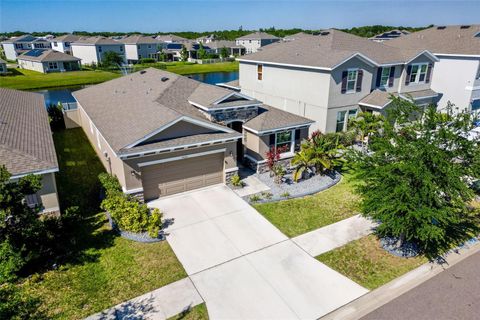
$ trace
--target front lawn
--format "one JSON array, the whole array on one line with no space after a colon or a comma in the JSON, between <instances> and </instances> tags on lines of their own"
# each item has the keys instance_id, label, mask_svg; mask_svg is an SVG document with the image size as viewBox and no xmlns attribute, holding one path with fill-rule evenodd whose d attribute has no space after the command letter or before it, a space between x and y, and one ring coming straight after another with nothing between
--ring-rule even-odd
<instances>
[{"instance_id":1,"label":"front lawn","mask_svg":"<svg viewBox=\"0 0 480 320\"><path fill-rule=\"evenodd\" d=\"M0 87L25 90L29 90L47 88L67 86L86 85L101 83L121 76L120 74L111 72L97 70L95 71L75 71L59 73L52 73L44 74L39 72L16 68L18 69L8 69L11 74L0 77Z\"/></svg>"},{"instance_id":2,"label":"front lawn","mask_svg":"<svg viewBox=\"0 0 480 320\"><path fill-rule=\"evenodd\" d=\"M168 319L169 320L208 320L209 318L207 309L205 303L202 303L181 314L174 316Z\"/></svg>"},{"instance_id":3,"label":"front lawn","mask_svg":"<svg viewBox=\"0 0 480 320\"><path fill-rule=\"evenodd\" d=\"M135 65L134 69L135 71L150 67L154 67L165 70L182 75L199 73L220 72L229 72L238 71L239 67L239 63L235 61L231 62L226 62L207 64L196 64L185 62L156 63L148 64L139 64Z\"/></svg>"},{"instance_id":4,"label":"front lawn","mask_svg":"<svg viewBox=\"0 0 480 320\"><path fill-rule=\"evenodd\" d=\"M302 198L262 204L257 204L253 206L273 224L289 237L294 237L316 229L339 221L350 217L358 213L359 197L353 193L354 181L346 174L338 184L326 190L315 195Z\"/></svg>"},{"instance_id":5,"label":"front lawn","mask_svg":"<svg viewBox=\"0 0 480 320\"><path fill-rule=\"evenodd\" d=\"M99 211L99 185L97 177L104 169L81 129L77 128L53 133L61 172L57 176L57 185L62 209L76 205L80 207L81 212L85 218L78 226L78 243L70 245L75 257L71 258L57 269L34 276L24 282L23 287L33 295L41 299L43 307L49 318L66 319L79 319L183 278L187 275L166 241L153 244L142 244L124 239L113 234L106 223L105 215Z\"/></svg>"},{"instance_id":6,"label":"front lawn","mask_svg":"<svg viewBox=\"0 0 480 320\"><path fill-rule=\"evenodd\" d=\"M318 260L366 288L372 290L381 286L427 262L427 259L423 257L409 258L401 258L393 255L381 248L378 240L375 235L370 235L355 241L351 242L344 246L325 253L317 257Z\"/></svg>"}]
</instances>

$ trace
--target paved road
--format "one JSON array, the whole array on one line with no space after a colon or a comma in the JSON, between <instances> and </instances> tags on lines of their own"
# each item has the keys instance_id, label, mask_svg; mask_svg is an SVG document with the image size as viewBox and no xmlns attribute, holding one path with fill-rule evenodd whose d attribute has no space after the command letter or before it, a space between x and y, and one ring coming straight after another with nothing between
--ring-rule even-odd
<instances>
[{"instance_id":1,"label":"paved road","mask_svg":"<svg viewBox=\"0 0 480 320\"><path fill-rule=\"evenodd\" d=\"M460 262L451 268L444 271L436 276L362 318L362 320L401 320L405 319L426 320L445 320L462 319L460 320L480 319L480 252L479 252Z\"/></svg>"}]
</instances>

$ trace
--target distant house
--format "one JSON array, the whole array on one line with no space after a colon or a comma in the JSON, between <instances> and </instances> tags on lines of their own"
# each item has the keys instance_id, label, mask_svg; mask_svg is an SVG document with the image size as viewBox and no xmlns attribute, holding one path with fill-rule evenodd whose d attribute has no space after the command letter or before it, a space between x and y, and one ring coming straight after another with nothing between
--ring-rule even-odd
<instances>
[{"instance_id":1,"label":"distant house","mask_svg":"<svg viewBox=\"0 0 480 320\"><path fill-rule=\"evenodd\" d=\"M2 46L6 57L9 60L16 60L17 56L21 54L26 51L33 49L46 49L50 48L50 42L44 39L35 37L31 35L22 35L24 36L15 37L2 42Z\"/></svg>"},{"instance_id":2,"label":"distant house","mask_svg":"<svg viewBox=\"0 0 480 320\"><path fill-rule=\"evenodd\" d=\"M60 212L54 173L59 171L56 155L43 95L36 93L0 88L0 117L1 121L0 130L0 165L4 165L11 175L11 180L15 181L24 176L31 174L42 176L42 188L35 194L28 195L25 200L28 206L38 208L41 213Z\"/></svg>"},{"instance_id":3,"label":"distant house","mask_svg":"<svg viewBox=\"0 0 480 320\"><path fill-rule=\"evenodd\" d=\"M7 73L7 66L6 61L5 61L1 59L0 60L0 74L3 75Z\"/></svg>"},{"instance_id":4,"label":"distant house","mask_svg":"<svg viewBox=\"0 0 480 320\"><path fill-rule=\"evenodd\" d=\"M125 51L127 63L135 63L144 58L152 58L157 59L157 53L161 46L162 42L151 37L138 35L134 35L117 40L125 45Z\"/></svg>"},{"instance_id":5,"label":"distant house","mask_svg":"<svg viewBox=\"0 0 480 320\"><path fill-rule=\"evenodd\" d=\"M257 52L260 48L269 44L280 41L280 38L277 37L264 32L256 32L240 37L235 40L237 45L245 46L246 54L253 53Z\"/></svg>"},{"instance_id":6,"label":"distant house","mask_svg":"<svg viewBox=\"0 0 480 320\"><path fill-rule=\"evenodd\" d=\"M171 34L167 34L169 35L159 35L154 39L161 41L161 42L172 43L186 43L191 41L192 40L188 39L178 36Z\"/></svg>"},{"instance_id":7,"label":"distant house","mask_svg":"<svg viewBox=\"0 0 480 320\"><path fill-rule=\"evenodd\" d=\"M460 110L475 112L480 113L480 24L475 25L468 25L436 26L388 41L386 45L396 47L405 50L427 50L433 53L439 60L435 65L435 72L433 73L431 86L433 90L440 92L443 94L438 104L439 109L445 109L450 101Z\"/></svg>"},{"instance_id":8,"label":"distant house","mask_svg":"<svg viewBox=\"0 0 480 320\"><path fill-rule=\"evenodd\" d=\"M410 34L410 32L405 30L401 30L395 29L397 30L393 30L382 33L374 36L368 39L378 42L381 42L390 40L394 39Z\"/></svg>"},{"instance_id":9,"label":"distant house","mask_svg":"<svg viewBox=\"0 0 480 320\"><path fill-rule=\"evenodd\" d=\"M283 39L283 41L292 41L300 39L307 37L312 37L316 35L312 34L311 34L303 32L299 32L294 34L286 36Z\"/></svg>"},{"instance_id":10,"label":"distant house","mask_svg":"<svg viewBox=\"0 0 480 320\"><path fill-rule=\"evenodd\" d=\"M196 39L194 40L199 43L203 43L207 44L210 43L217 40L215 39L217 38L215 34L210 34L210 35L199 37Z\"/></svg>"},{"instance_id":11,"label":"distant house","mask_svg":"<svg viewBox=\"0 0 480 320\"><path fill-rule=\"evenodd\" d=\"M101 63L106 52L114 52L116 53L125 60L125 45L121 42L104 37L91 37L87 38L82 38L72 43L71 44L72 52L74 56L81 59L83 64L87 64L88 65Z\"/></svg>"},{"instance_id":12,"label":"distant house","mask_svg":"<svg viewBox=\"0 0 480 320\"><path fill-rule=\"evenodd\" d=\"M73 71L80 70L81 66L80 63L80 59L71 55L49 49L35 49L23 53L17 57L19 68L31 70L43 73L58 72Z\"/></svg>"},{"instance_id":13,"label":"distant house","mask_svg":"<svg viewBox=\"0 0 480 320\"><path fill-rule=\"evenodd\" d=\"M72 54L71 46L71 42L72 43L81 39L81 37L76 35L68 34L61 36L50 39L52 49L56 51L57 51L68 54Z\"/></svg>"},{"instance_id":14,"label":"distant house","mask_svg":"<svg viewBox=\"0 0 480 320\"><path fill-rule=\"evenodd\" d=\"M226 48L228 50L229 56L239 56L244 55L246 50L244 46L240 45L237 45L235 41L220 40L216 40L209 43L208 42L208 46L211 50L213 54L214 53L220 55L222 50L222 48Z\"/></svg>"}]
</instances>

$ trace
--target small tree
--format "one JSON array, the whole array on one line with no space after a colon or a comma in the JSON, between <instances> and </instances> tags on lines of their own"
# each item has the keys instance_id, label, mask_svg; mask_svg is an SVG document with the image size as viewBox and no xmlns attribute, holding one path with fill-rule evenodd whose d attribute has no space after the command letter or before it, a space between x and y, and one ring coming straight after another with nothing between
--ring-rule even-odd
<instances>
[{"instance_id":1,"label":"small tree","mask_svg":"<svg viewBox=\"0 0 480 320\"><path fill-rule=\"evenodd\" d=\"M368 144L370 137L376 134L379 134L379 130L382 128L383 120L384 122L384 117L380 115L376 115L372 113L368 112L360 112L357 117L350 120L349 124L349 128L355 131L355 132L360 138L361 143L362 147L368 146ZM367 141L365 143L365 137Z\"/></svg>"},{"instance_id":2,"label":"small tree","mask_svg":"<svg viewBox=\"0 0 480 320\"><path fill-rule=\"evenodd\" d=\"M480 173L478 167L480 148L479 141L465 139L466 135L472 127L472 118L467 114L445 115L437 112L434 105L423 110L408 101L397 98L393 98L386 121L382 125L382 133L371 140L369 153L352 151L357 180L362 181L357 188L363 199L361 206L363 215L381 223L375 232L381 237L390 237L399 239L397 246L402 246L405 241L416 244L420 250L429 257L433 258L477 233L478 212L467 204L473 199L473 190L469 188L467 177L479 177ZM414 120L412 115L421 120Z\"/></svg>"},{"instance_id":3,"label":"small tree","mask_svg":"<svg viewBox=\"0 0 480 320\"><path fill-rule=\"evenodd\" d=\"M205 59L207 56L207 54L205 49L202 43L199 43L199 49L197 51L197 58L200 59Z\"/></svg>"},{"instance_id":4,"label":"small tree","mask_svg":"<svg viewBox=\"0 0 480 320\"><path fill-rule=\"evenodd\" d=\"M182 47L180 54L181 60L184 62L188 61L189 53L187 49L183 44Z\"/></svg>"},{"instance_id":5,"label":"small tree","mask_svg":"<svg viewBox=\"0 0 480 320\"><path fill-rule=\"evenodd\" d=\"M65 127L64 119L63 115L62 106L60 102L59 101L57 105L52 104L46 108L49 116L50 124L52 131L53 131L66 128Z\"/></svg>"},{"instance_id":6,"label":"small tree","mask_svg":"<svg viewBox=\"0 0 480 320\"><path fill-rule=\"evenodd\" d=\"M314 153L309 142L303 142L300 151L296 153L290 163L296 167L293 174L293 178L296 183L301 178L305 179L307 176L307 174L310 174L312 170L311 169L314 164Z\"/></svg>"},{"instance_id":7,"label":"small tree","mask_svg":"<svg viewBox=\"0 0 480 320\"><path fill-rule=\"evenodd\" d=\"M102 59L102 66L107 67L116 67L122 64L123 62L123 58L117 53L113 51L108 51L104 53Z\"/></svg>"},{"instance_id":8,"label":"small tree","mask_svg":"<svg viewBox=\"0 0 480 320\"><path fill-rule=\"evenodd\" d=\"M229 51L225 46L221 48L220 53L220 57L224 59L229 57L230 56Z\"/></svg>"}]
</instances>

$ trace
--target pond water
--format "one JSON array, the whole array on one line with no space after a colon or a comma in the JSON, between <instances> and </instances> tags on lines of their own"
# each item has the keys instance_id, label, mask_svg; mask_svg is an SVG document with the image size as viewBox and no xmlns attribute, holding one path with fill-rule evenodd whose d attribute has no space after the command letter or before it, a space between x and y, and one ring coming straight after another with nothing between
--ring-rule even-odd
<instances>
[{"instance_id":1,"label":"pond water","mask_svg":"<svg viewBox=\"0 0 480 320\"><path fill-rule=\"evenodd\" d=\"M46 107L52 104L58 104L58 102L76 102L71 92L87 87L85 86L77 86L73 87L54 88L34 91L44 95ZM193 79L206 83L214 85L218 83L222 83L232 81L238 79L239 75L238 70L233 72L219 72L196 74L191 74L187 76Z\"/></svg>"}]
</instances>

